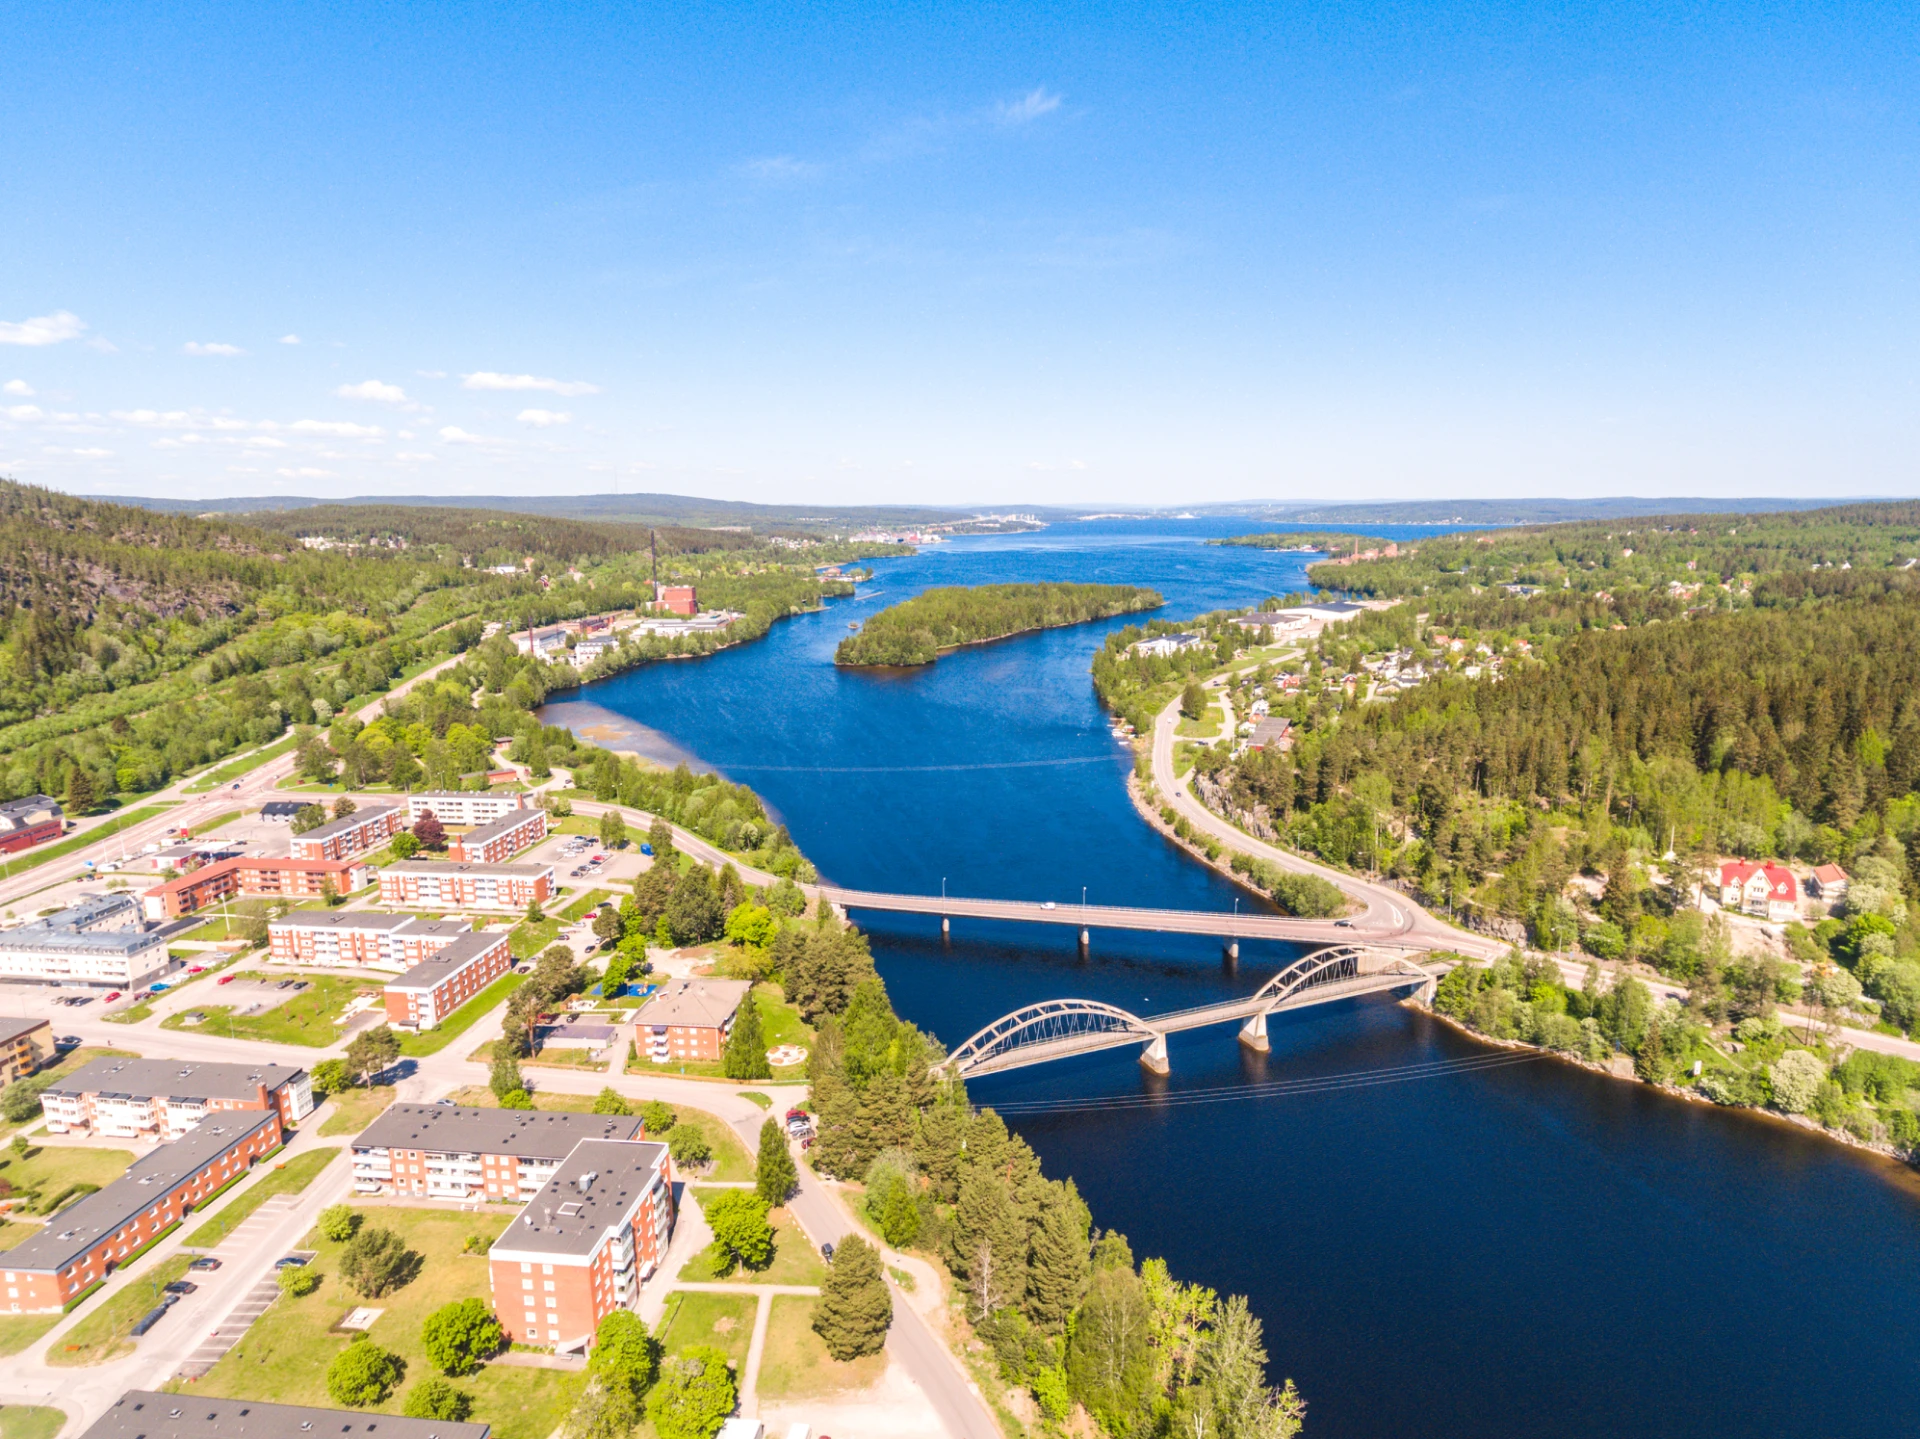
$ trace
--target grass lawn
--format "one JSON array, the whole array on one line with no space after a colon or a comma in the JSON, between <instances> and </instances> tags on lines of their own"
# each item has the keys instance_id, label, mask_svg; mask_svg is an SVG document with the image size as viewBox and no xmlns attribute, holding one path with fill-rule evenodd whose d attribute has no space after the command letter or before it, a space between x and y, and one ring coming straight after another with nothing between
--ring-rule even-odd
<instances>
[{"instance_id":1,"label":"grass lawn","mask_svg":"<svg viewBox=\"0 0 1920 1439\"><path fill-rule=\"evenodd\" d=\"M784 1209L776 1209L771 1216L775 1231L775 1253L771 1265L764 1271L735 1270L731 1275L721 1276L714 1271L707 1250L702 1249L689 1260L677 1277L677 1283L726 1282L789 1285L820 1285L826 1277L826 1267L810 1242ZM722 1188L694 1185L691 1190L704 1211L708 1203L720 1195L737 1191Z\"/></svg>"},{"instance_id":2,"label":"grass lawn","mask_svg":"<svg viewBox=\"0 0 1920 1439\"><path fill-rule=\"evenodd\" d=\"M85 832L35 849L17 861L8 861L4 867L6 877L20 874L56 858L72 853L129 827L164 814L176 801L169 801L116 814Z\"/></svg>"},{"instance_id":3,"label":"grass lawn","mask_svg":"<svg viewBox=\"0 0 1920 1439\"><path fill-rule=\"evenodd\" d=\"M326 1368L349 1341L327 1331L347 1310L361 1302L337 1278L341 1245L324 1240L315 1231L302 1244L319 1252L312 1266L324 1279L317 1292L303 1298L279 1297L229 1354L191 1388L193 1393L334 1408L325 1386ZM394 1229L424 1260L418 1278L393 1294L366 1303L385 1310L370 1332L370 1340L403 1357L407 1367L405 1383L381 1409L397 1415L411 1387L436 1372L422 1349L421 1330L424 1318L445 1304L473 1296L491 1301L486 1257L462 1252L468 1236L477 1233L492 1241L513 1215L381 1206L364 1211L369 1225ZM584 1382L583 1374L492 1365L455 1383L474 1398L473 1420L491 1425L495 1439L549 1439L567 1415Z\"/></svg>"},{"instance_id":4,"label":"grass lawn","mask_svg":"<svg viewBox=\"0 0 1920 1439\"><path fill-rule=\"evenodd\" d=\"M330 1096L336 1111L325 1120L319 1131L321 1137L340 1135L357 1135L394 1101L396 1091L390 1086L378 1086L370 1088L349 1090Z\"/></svg>"},{"instance_id":5,"label":"grass lawn","mask_svg":"<svg viewBox=\"0 0 1920 1439\"><path fill-rule=\"evenodd\" d=\"M435 1029L416 1034L400 1036L401 1055L419 1057L434 1053L443 1048L504 1001L518 987L525 982L526 976L509 973L494 982L450 1015Z\"/></svg>"},{"instance_id":6,"label":"grass lawn","mask_svg":"<svg viewBox=\"0 0 1920 1439\"><path fill-rule=\"evenodd\" d=\"M676 1105L677 1123L697 1128L707 1140L714 1153L714 1168L703 1178L724 1182L751 1181L755 1175L755 1161L737 1134L717 1116L705 1111Z\"/></svg>"},{"instance_id":7,"label":"grass lawn","mask_svg":"<svg viewBox=\"0 0 1920 1439\"><path fill-rule=\"evenodd\" d=\"M744 1363L751 1339L758 1301L754 1296L699 1292L676 1292L669 1295L659 1335L665 1354L674 1355L694 1345L709 1344L723 1350L738 1373Z\"/></svg>"},{"instance_id":8,"label":"grass lawn","mask_svg":"<svg viewBox=\"0 0 1920 1439\"><path fill-rule=\"evenodd\" d=\"M84 1182L101 1188L123 1175L135 1158L131 1152L114 1149L42 1145L30 1148L25 1159L8 1149L0 1150L0 1178L9 1182L15 1195L33 1194L32 1213L41 1214L75 1184Z\"/></svg>"},{"instance_id":9,"label":"grass lawn","mask_svg":"<svg viewBox=\"0 0 1920 1439\"><path fill-rule=\"evenodd\" d=\"M537 1092L532 1097L535 1110L582 1113L590 1113L596 1096ZM498 1107L498 1101L489 1088L482 1086L468 1086L449 1095L457 1104L478 1107Z\"/></svg>"},{"instance_id":10,"label":"grass lawn","mask_svg":"<svg viewBox=\"0 0 1920 1439\"><path fill-rule=\"evenodd\" d=\"M66 1316L60 1314L6 1315L0 1315L0 1356L12 1355L28 1347Z\"/></svg>"},{"instance_id":11,"label":"grass lawn","mask_svg":"<svg viewBox=\"0 0 1920 1439\"><path fill-rule=\"evenodd\" d=\"M876 1384L885 1372L885 1351L846 1363L834 1360L810 1325L816 1300L805 1296L776 1295L772 1298L766 1345L758 1377L757 1392L767 1399L810 1399L862 1390Z\"/></svg>"},{"instance_id":12,"label":"grass lawn","mask_svg":"<svg viewBox=\"0 0 1920 1439\"><path fill-rule=\"evenodd\" d=\"M238 779L265 763L292 750L297 742L292 735L283 740L213 770L186 787L185 793L205 793Z\"/></svg>"},{"instance_id":13,"label":"grass lawn","mask_svg":"<svg viewBox=\"0 0 1920 1439\"><path fill-rule=\"evenodd\" d=\"M343 1151L336 1147L304 1153L275 1166L187 1236L183 1247L203 1249L215 1247L267 1199L276 1194L299 1194Z\"/></svg>"},{"instance_id":14,"label":"grass lawn","mask_svg":"<svg viewBox=\"0 0 1920 1439\"><path fill-rule=\"evenodd\" d=\"M516 961L532 959L556 941L561 926L559 919L551 916L537 923L522 922L514 927L509 936L510 952Z\"/></svg>"},{"instance_id":15,"label":"grass lawn","mask_svg":"<svg viewBox=\"0 0 1920 1439\"><path fill-rule=\"evenodd\" d=\"M177 1255L148 1267L123 1289L99 1305L48 1351L45 1362L50 1366L72 1367L99 1364L133 1351L134 1345L128 1334L135 1323L158 1304L165 1285L186 1275L188 1256Z\"/></svg>"},{"instance_id":16,"label":"grass lawn","mask_svg":"<svg viewBox=\"0 0 1920 1439\"><path fill-rule=\"evenodd\" d=\"M0 1439L54 1439L67 1420L67 1415L60 1409L43 1406L9 1405L0 1408Z\"/></svg>"},{"instance_id":17,"label":"grass lawn","mask_svg":"<svg viewBox=\"0 0 1920 1439\"><path fill-rule=\"evenodd\" d=\"M590 889L587 893L566 906L560 913L560 917L567 922L579 921L587 912L598 907L601 902L612 897L612 892L604 889Z\"/></svg>"},{"instance_id":18,"label":"grass lawn","mask_svg":"<svg viewBox=\"0 0 1920 1439\"><path fill-rule=\"evenodd\" d=\"M0 1253L10 1249L40 1230L41 1225L18 1222L0 1221Z\"/></svg>"},{"instance_id":19,"label":"grass lawn","mask_svg":"<svg viewBox=\"0 0 1920 1439\"><path fill-rule=\"evenodd\" d=\"M198 1010L208 1016L201 1026L186 1026L184 1012L162 1020L161 1029L199 1028L213 1034L314 1047L329 1047L341 1038L343 1031L333 1022L357 994L365 993L379 994L379 988L349 978L330 976L310 977L309 986L274 1008L251 1014L235 1014L229 1005L199 1005Z\"/></svg>"},{"instance_id":20,"label":"grass lawn","mask_svg":"<svg viewBox=\"0 0 1920 1439\"><path fill-rule=\"evenodd\" d=\"M202 835L243 817L248 811L238 809L225 812L206 822L196 826L198 834Z\"/></svg>"}]
</instances>

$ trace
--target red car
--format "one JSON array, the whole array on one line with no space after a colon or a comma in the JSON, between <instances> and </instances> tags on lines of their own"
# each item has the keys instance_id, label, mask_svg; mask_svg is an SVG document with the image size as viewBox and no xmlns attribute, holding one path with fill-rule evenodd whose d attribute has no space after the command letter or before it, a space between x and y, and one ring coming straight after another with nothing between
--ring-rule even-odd
<instances>
[{"instance_id":1,"label":"red car","mask_svg":"<svg viewBox=\"0 0 1920 1439\"><path fill-rule=\"evenodd\" d=\"M115 991L107 994L104 998L104 1002L111 1003L121 997L121 992Z\"/></svg>"},{"instance_id":2,"label":"red car","mask_svg":"<svg viewBox=\"0 0 1920 1439\"><path fill-rule=\"evenodd\" d=\"M205 967L196 965L188 967L186 972L190 974L199 974L205 972Z\"/></svg>"},{"instance_id":3,"label":"red car","mask_svg":"<svg viewBox=\"0 0 1920 1439\"><path fill-rule=\"evenodd\" d=\"M231 974L220 976L216 981L216 985L223 985L232 981L235 976Z\"/></svg>"}]
</instances>

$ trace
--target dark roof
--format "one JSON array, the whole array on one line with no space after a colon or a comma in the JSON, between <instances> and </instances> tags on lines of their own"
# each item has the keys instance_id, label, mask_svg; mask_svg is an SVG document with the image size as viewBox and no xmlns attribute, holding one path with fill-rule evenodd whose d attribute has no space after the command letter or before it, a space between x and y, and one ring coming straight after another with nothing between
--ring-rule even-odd
<instances>
[{"instance_id":1,"label":"dark roof","mask_svg":"<svg viewBox=\"0 0 1920 1439\"><path fill-rule=\"evenodd\" d=\"M508 812L499 818L476 827L460 838L462 844L481 844L528 824L533 817L542 812L529 808L524 808Z\"/></svg>"},{"instance_id":2,"label":"dark roof","mask_svg":"<svg viewBox=\"0 0 1920 1439\"><path fill-rule=\"evenodd\" d=\"M108 1058L94 1060L42 1091L72 1098L88 1093L177 1098L247 1100L256 1099L259 1085L271 1092L306 1072L301 1068L287 1065L198 1062L172 1059Z\"/></svg>"},{"instance_id":3,"label":"dark roof","mask_svg":"<svg viewBox=\"0 0 1920 1439\"><path fill-rule=\"evenodd\" d=\"M209 1116L181 1138L162 1145L134 1163L121 1178L59 1212L34 1235L0 1256L0 1268L48 1273L61 1271L107 1236L114 1233L198 1171L264 1127L279 1128L279 1114L272 1109L257 1111L221 1111Z\"/></svg>"},{"instance_id":4,"label":"dark roof","mask_svg":"<svg viewBox=\"0 0 1920 1439\"><path fill-rule=\"evenodd\" d=\"M129 1390L80 1439L337 1439L337 1435L360 1439L487 1439L491 1427L484 1423L413 1419L386 1414L266 1403L258 1401Z\"/></svg>"},{"instance_id":5,"label":"dark roof","mask_svg":"<svg viewBox=\"0 0 1920 1439\"><path fill-rule=\"evenodd\" d=\"M586 1255L597 1247L607 1230L627 1215L660 1167L667 1147L661 1143L588 1140L576 1146L546 1184L494 1243L491 1251Z\"/></svg>"},{"instance_id":6,"label":"dark roof","mask_svg":"<svg viewBox=\"0 0 1920 1439\"><path fill-rule=\"evenodd\" d=\"M429 990L498 946L509 942L505 932L476 932L459 925L464 932L424 960L408 969L387 984L387 989L412 990Z\"/></svg>"},{"instance_id":7,"label":"dark roof","mask_svg":"<svg viewBox=\"0 0 1920 1439\"><path fill-rule=\"evenodd\" d=\"M260 811L263 818L294 817L308 802L287 800L265 802Z\"/></svg>"},{"instance_id":8,"label":"dark roof","mask_svg":"<svg viewBox=\"0 0 1920 1439\"><path fill-rule=\"evenodd\" d=\"M0 804L0 829L8 830L29 827L34 824L62 817L63 811L59 802L43 794L35 794Z\"/></svg>"},{"instance_id":9,"label":"dark roof","mask_svg":"<svg viewBox=\"0 0 1920 1439\"><path fill-rule=\"evenodd\" d=\"M486 1153L511 1155L517 1158L554 1161L563 1158L585 1139L636 1140L644 1130L639 1117L405 1103L395 1103L353 1141L354 1148L403 1148L439 1153Z\"/></svg>"},{"instance_id":10,"label":"dark roof","mask_svg":"<svg viewBox=\"0 0 1920 1439\"><path fill-rule=\"evenodd\" d=\"M40 1029L49 1027L50 1020L36 1018L0 1017L0 1044L6 1044Z\"/></svg>"},{"instance_id":11,"label":"dark roof","mask_svg":"<svg viewBox=\"0 0 1920 1439\"><path fill-rule=\"evenodd\" d=\"M394 862L384 867L383 873L462 874L481 876L531 876L549 872L554 866L546 863L520 862L494 864L414 859Z\"/></svg>"},{"instance_id":12,"label":"dark roof","mask_svg":"<svg viewBox=\"0 0 1920 1439\"><path fill-rule=\"evenodd\" d=\"M302 842L328 839L340 834L351 832L370 821L400 809L398 804L382 804L370 806L316 827L297 837Z\"/></svg>"}]
</instances>

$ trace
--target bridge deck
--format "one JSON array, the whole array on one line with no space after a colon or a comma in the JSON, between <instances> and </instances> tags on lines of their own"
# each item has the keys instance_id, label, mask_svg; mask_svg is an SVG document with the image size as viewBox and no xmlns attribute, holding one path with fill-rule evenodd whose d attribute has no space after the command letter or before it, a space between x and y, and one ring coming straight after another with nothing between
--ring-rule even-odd
<instances>
[{"instance_id":1,"label":"bridge deck","mask_svg":"<svg viewBox=\"0 0 1920 1439\"><path fill-rule=\"evenodd\" d=\"M1155 1033L1178 1032L1226 1022L1243 1021L1264 1010L1278 1013L1421 983L1419 979L1404 973L1371 973L1315 985L1272 1005L1253 997L1140 1018ZM1150 1036L1129 1030L1117 1029L1028 1044L964 1068L959 1076L964 1079L1016 1069L1076 1055L1146 1043Z\"/></svg>"},{"instance_id":2,"label":"bridge deck","mask_svg":"<svg viewBox=\"0 0 1920 1439\"><path fill-rule=\"evenodd\" d=\"M1051 906L1039 902L910 895L840 889L822 886L819 894L843 908L941 916L1006 920L1082 927L1209 935L1218 937L1288 939L1340 937L1350 930L1329 920L1313 920L1249 913L1227 913L1096 905L1060 904Z\"/></svg>"}]
</instances>

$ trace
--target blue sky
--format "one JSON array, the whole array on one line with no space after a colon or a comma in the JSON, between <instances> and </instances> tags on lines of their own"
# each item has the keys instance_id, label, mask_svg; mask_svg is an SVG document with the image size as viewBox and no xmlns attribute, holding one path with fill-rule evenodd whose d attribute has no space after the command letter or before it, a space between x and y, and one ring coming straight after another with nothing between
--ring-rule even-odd
<instances>
[{"instance_id":1,"label":"blue sky","mask_svg":"<svg viewBox=\"0 0 1920 1439\"><path fill-rule=\"evenodd\" d=\"M1892 5L1331 6L205 6L0 3L8 64L0 115L0 473L77 492L187 495L668 491L759 500L1156 503L1549 494L1899 494L1919 492L1920 11Z\"/></svg>"}]
</instances>

